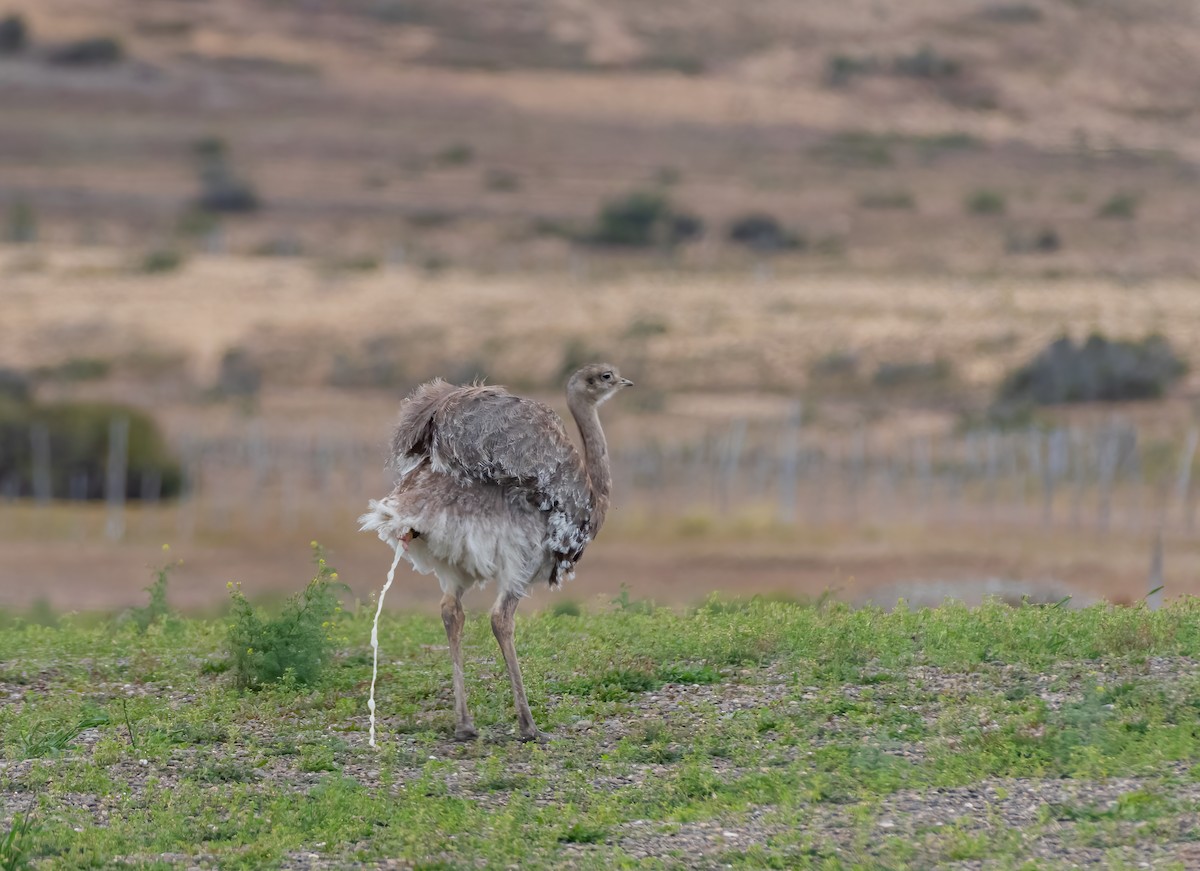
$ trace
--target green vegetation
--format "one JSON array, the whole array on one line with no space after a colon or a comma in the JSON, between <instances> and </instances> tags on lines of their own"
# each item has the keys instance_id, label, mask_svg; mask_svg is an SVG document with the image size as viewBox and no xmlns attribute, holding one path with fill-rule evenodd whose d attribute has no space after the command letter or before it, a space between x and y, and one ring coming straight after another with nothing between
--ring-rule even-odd
<instances>
[{"instance_id":1,"label":"green vegetation","mask_svg":"<svg viewBox=\"0 0 1200 871\"><path fill-rule=\"evenodd\" d=\"M1003 214L1006 210L1007 205L1004 193L991 189L977 189L967 196L965 206L970 213L980 215L996 215Z\"/></svg>"},{"instance_id":2,"label":"green vegetation","mask_svg":"<svg viewBox=\"0 0 1200 871\"><path fill-rule=\"evenodd\" d=\"M50 63L63 66L77 66L81 67L106 66L118 63L123 60L125 55L122 43L114 37L100 36L79 39L60 46L49 52L48 59Z\"/></svg>"},{"instance_id":3,"label":"green vegetation","mask_svg":"<svg viewBox=\"0 0 1200 871\"><path fill-rule=\"evenodd\" d=\"M159 248L148 252L144 255L138 267L140 271L146 274L156 274L167 273L179 270L185 262L185 258L182 252L173 248Z\"/></svg>"},{"instance_id":4,"label":"green vegetation","mask_svg":"<svg viewBox=\"0 0 1200 871\"><path fill-rule=\"evenodd\" d=\"M435 161L442 166L451 167L467 165L475 159L475 149L468 143L452 143L444 148L435 155Z\"/></svg>"},{"instance_id":5,"label":"green vegetation","mask_svg":"<svg viewBox=\"0 0 1200 871\"><path fill-rule=\"evenodd\" d=\"M519 618L517 637L534 716L558 737L545 747L512 739L511 700L485 612L470 615L464 634L468 689L482 740L455 744L443 628L439 618L387 614L380 625L379 749L366 743L372 607L352 609L309 624L313 637L338 636L308 679L276 667L248 693L236 665L227 674L231 620L155 620L145 626L65 616L55 629L23 623L0 632L0 800L11 811L0 823L0 859L6 867L210 866L256 869L317 862L336 867L373 867L390 861L413 867L626 867L923 868L983 860L986 867L1076 868L1102 854L1109 865L1180 867L1196 836L1200 766L1200 678L1192 657L1200 645L1200 601L1183 599L1163 607L948 606L917 610L713 599L685 613L637 602L626 591L611 605L577 618L570 609ZM276 618L253 616L255 627L296 618L314 599L301 595Z\"/></svg>"},{"instance_id":6,"label":"green vegetation","mask_svg":"<svg viewBox=\"0 0 1200 871\"><path fill-rule=\"evenodd\" d=\"M999 399L1002 403L1025 402L1041 405L1082 402L1151 399L1161 397L1187 370L1187 363L1179 357L1165 338L1152 334L1139 341L1111 340L1099 334L1092 334L1085 342L1077 346L1066 335L1053 341L1031 361L1010 374L1001 385Z\"/></svg>"},{"instance_id":7,"label":"green vegetation","mask_svg":"<svg viewBox=\"0 0 1200 871\"><path fill-rule=\"evenodd\" d=\"M18 14L10 14L0 20L0 55L8 55L20 53L29 45L29 28L23 16Z\"/></svg>"},{"instance_id":8,"label":"green vegetation","mask_svg":"<svg viewBox=\"0 0 1200 871\"><path fill-rule=\"evenodd\" d=\"M32 495L34 491L34 449L36 431L44 433L44 443L53 462L49 464L49 495L56 498L79 497L94 499L103 498L112 421L123 417L128 420L126 498L140 498L144 476L158 476L160 496L168 498L178 495L182 482L180 466L170 453L155 421L144 412L127 406L97 402L65 402L41 404L0 399L0 479L14 478L18 495Z\"/></svg>"},{"instance_id":9,"label":"green vegetation","mask_svg":"<svg viewBox=\"0 0 1200 871\"><path fill-rule=\"evenodd\" d=\"M729 226L726 237L731 241L757 251L774 251L788 249L802 249L807 242L802 236L788 229L774 216L763 212L751 212L734 219Z\"/></svg>"},{"instance_id":10,"label":"green vegetation","mask_svg":"<svg viewBox=\"0 0 1200 871\"><path fill-rule=\"evenodd\" d=\"M259 197L250 183L238 176L233 167L227 144L222 139L215 137L206 137L194 143L193 148L200 188L199 192L193 204L193 210L206 213L247 213L256 211L260 206Z\"/></svg>"},{"instance_id":11,"label":"green vegetation","mask_svg":"<svg viewBox=\"0 0 1200 871\"><path fill-rule=\"evenodd\" d=\"M26 199L17 199L9 206L6 233L6 240L13 243L29 243L37 240L37 215L32 205Z\"/></svg>"},{"instance_id":12,"label":"green vegetation","mask_svg":"<svg viewBox=\"0 0 1200 871\"><path fill-rule=\"evenodd\" d=\"M235 686L244 689L257 689L280 681L297 685L312 685L332 656L334 640L333 630L337 616L342 609L335 591L347 588L338 582L338 574L328 565L320 546L312 542L317 574L303 592L289 599L277 617L265 616L250 604L238 586L230 585L232 602L228 639L228 650Z\"/></svg>"},{"instance_id":13,"label":"green vegetation","mask_svg":"<svg viewBox=\"0 0 1200 871\"><path fill-rule=\"evenodd\" d=\"M1136 194L1125 192L1119 192L1114 194L1097 209L1097 217L1107 219L1132 220L1136 217L1140 199Z\"/></svg>"},{"instance_id":14,"label":"green vegetation","mask_svg":"<svg viewBox=\"0 0 1200 871\"><path fill-rule=\"evenodd\" d=\"M101 380L109 376L113 368L112 361L93 357L71 357L58 364L39 367L32 372L39 379L44 379L67 382L79 382Z\"/></svg>"},{"instance_id":15,"label":"green vegetation","mask_svg":"<svg viewBox=\"0 0 1200 871\"><path fill-rule=\"evenodd\" d=\"M167 602L167 587L171 570L177 567L179 562L165 564L154 570L155 580L145 591L150 595L147 605L131 608L127 613L127 619L144 634L153 624L165 622L173 616ZM164 545L164 553L170 549Z\"/></svg>"},{"instance_id":16,"label":"green vegetation","mask_svg":"<svg viewBox=\"0 0 1200 871\"><path fill-rule=\"evenodd\" d=\"M633 192L606 202L602 206L589 240L598 245L635 248L670 247L699 237L703 232L703 223L698 217L677 209L664 193L653 190Z\"/></svg>"}]
</instances>

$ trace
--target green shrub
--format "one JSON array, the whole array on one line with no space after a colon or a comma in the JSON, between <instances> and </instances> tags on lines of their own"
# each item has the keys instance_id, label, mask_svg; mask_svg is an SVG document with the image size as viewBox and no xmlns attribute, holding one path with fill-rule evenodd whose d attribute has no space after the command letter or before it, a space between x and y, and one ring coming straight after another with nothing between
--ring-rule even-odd
<instances>
[{"instance_id":1,"label":"green shrub","mask_svg":"<svg viewBox=\"0 0 1200 871\"><path fill-rule=\"evenodd\" d=\"M970 213L981 215L994 215L1003 214L1006 210L1006 198L1001 192L991 189L977 189L966 197L965 206Z\"/></svg>"},{"instance_id":2,"label":"green shrub","mask_svg":"<svg viewBox=\"0 0 1200 871\"><path fill-rule=\"evenodd\" d=\"M16 243L29 243L37 240L37 218L33 207L27 200L18 199L9 206L6 237L9 242Z\"/></svg>"},{"instance_id":3,"label":"green shrub","mask_svg":"<svg viewBox=\"0 0 1200 871\"><path fill-rule=\"evenodd\" d=\"M290 597L277 617L267 617L251 605L238 586L231 585L231 622L228 627L227 644L235 684L240 689L256 689L283 681L304 685L314 684L332 657L334 648L333 630L342 609L335 591L347 588L337 581L338 573L329 566L319 545L312 543L316 573L303 592Z\"/></svg>"},{"instance_id":4,"label":"green shrub","mask_svg":"<svg viewBox=\"0 0 1200 871\"><path fill-rule=\"evenodd\" d=\"M1097 212L1097 217L1104 219L1130 220L1135 219L1139 203L1139 196L1128 192L1119 192L1114 194L1100 206Z\"/></svg>"},{"instance_id":5,"label":"green shrub","mask_svg":"<svg viewBox=\"0 0 1200 871\"><path fill-rule=\"evenodd\" d=\"M25 19L20 14L12 14L0 19L0 55L21 53L27 47L29 40L29 32Z\"/></svg>"},{"instance_id":6,"label":"green shrub","mask_svg":"<svg viewBox=\"0 0 1200 871\"><path fill-rule=\"evenodd\" d=\"M703 231L703 223L698 217L676 209L665 194L658 191L635 191L602 204L591 239L596 244L618 247L632 247L671 246L699 237Z\"/></svg>"},{"instance_id":7,"label":"green shrub","mask_svg":"<svg viewBox=\"0 0 1200 871\"><path fill-rule=\"evenodd\" d=\"M192 206L198 211L214 213L244 213L256 211L260 206L259 198L251 185L237 175L233 168L228 148L224 141L216 137L206 137L196 142L193 147L201 190Z\"/></svg>"},{"instance_id":8,"label":"green shrub","mask_svg":"<svg viewBox=\"0 0 1200 871\"><path fill-rule=\"evenodd\" d=\"M851 380L857 377L860 363L859 356L851 351L832 351L820 357L810 365L809 370L810 377L820 380Z\"/></svg>"},{"instance_id":9,"label":"green shrub","mask_svg":"<svg viewBox=\"0 0 1200 871\"><path fill-rule=\"evenodd\" d=\"M879 65L875 58L869 57L857 57L839 53L828 58L825 65L824 79L827 86L834 88L846 87L858 76L877 73Z\"/></svg>"},{"instance_id":10,"label":"green shrub","mask_svg":"<svg viewBox=\"0 0 1200 871\"><path fill-rule=\"evenodd\" d=\"M49 63L65 66L98 66L116 64L124 58L124 50L120 41L112 37L90 37L77 40L60 46L49 53L48 57Z\"/></svg>"},{"instance_id":11,"label":"green shrub","mask_svg":"<svg viewBox=\"0 0 1200 871\"><path fill-rule=\"evenodd\" d=\"M514 172L505 169L493 168L486 172L484 178L484 185L486 189L495 192L514 192L520 188L520 177Z\"/></svg>"},{"instance_id":12,"label":"green shrub","mask_svg":"<svg viewBox=\"0 0 1200 871\"><path fill-rule=\"evenodd\" d=\"M184 264L184 255L179 250L171 248L160 248L146 253L139 264L139 271L148 274L158 274L176 271Z\"/></svg>"},{"instance_id":13,"label":"green shrub","mask_svg":"<svg viewBox=\"0 0 1200 871\"><path fill-rule=\"evenodd\" d=\"M797 249L805 247L805 239L784 227L780 221L770 214L758 212L743 214L730 223L726 236L730 241L757 251L776 251L786 249Z\"/></svg>"},{"instance_id":14,"label":"green shrub","mask_svg":"<svg viewBox=\"0 0 1200 871\"><path fill-rule=\"evenodd\" d=\"M1033 253L1038 254L1053 253L1060 250L1062 246L1062 239L1053 227L1045 227L1030 233L1017 230L1010 230L1006 233L1005 242L1005 250L1012 254Z\"/></svg>"},{"instance_id":15,"label":"green shrub","mask_svg":"<svg viewBox=\"0 0 1200 871\"><path fill-rule=\"evenodd\" d=\"M451 143L435 155L436 162L444 166L461 166L471 163L475 157L474 147L466 143Z\"/></svg>"},{"instance_id":16,"label":"green shrub","mask_svg":"<svg viewBox=\"0 0 1200 871\"><path fill-rule=\"evenodd\" d=\"M214 389L216 395L222 397L238 397L245 398L257 396L261 388L263 378L261 367L244 348L235 347L227 350L222 356Z\"/></svg>"},{"instance_id":17,"label":"green shrub","mask_svg":"<svg viewBox=\"0 0 1200 871\"><path fill-rule=\"evenodd\" d=\"M1158 398L1187 371L1187 366L1162 335L1150 335L1139 341L1110 340L1100 334L1093 334L1081 345L1076 346L1068 336L1057 339L1044 349L1029 363L1010 374L1001 385L998 397L1002 403L1027 402L1042 405L1096 401L1114 401Z\"/></svg>"},{"instance_id":18,"label":"green shrub","mask_svg":"<svg viewBox=\"0 0 1200 871\"><path fill-rule=\"evenodd\" d=\"M0 401L0 479L12 477L16 480L18 496L33 495L33 464L31 432L35 426L45 427L49 444L52 498L66 498L71 495L73 479L86 482L80 495L88 499L101 499L104 494L111 422L121 416L129 421L125 496L131 499L140 498L143 476L156 475L160 482L159 495L169 498L178 494L182 483L181 467L172 456L154 420L142 411L117 404L82 402L65 402L41 405L27 402Z\"/></svg>"},{"instance_id":19,"label":"green shrub","mask_svg":"<svg viewBox=\"0 0 1200 871\"><path fill-rule=\"evenodd\" d=\"M909 55L899 55L894 59L892 68L895 75L919 78L934 79L955 77L961 72L960 62L940 54L929 46L924 46Z\"/></svg>"}]
</instances>

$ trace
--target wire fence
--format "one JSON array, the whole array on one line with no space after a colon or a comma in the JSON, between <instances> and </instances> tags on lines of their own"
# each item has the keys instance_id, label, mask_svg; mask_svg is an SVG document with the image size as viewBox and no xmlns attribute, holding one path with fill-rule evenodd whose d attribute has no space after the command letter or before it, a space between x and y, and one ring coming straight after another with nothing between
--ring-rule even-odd
<instances>
[{"instance_id":1,"label":"wire fence","mask_svg":"<svg viewBox=\"0 0 1200 871\"><path fill-rule=\"evenodd\" d=\"M1196 523L1195 465L1200 429L1143 435L1132 422L1115 419L1097 425L898 436L887 427L864 425L837 435L805 425L799 405L785 420L734 419L679 440L613 445L612 459L617 505L653 517L731 517L751 510L781 527L909 524L933 526L1058 526L1104 530L1194 531ZM178 498L164 499L161 471L128 472L128 421L114 417L110 426L103 487L104 529L78 524L76 534L118 540L136 532L187 540L199 535L253 533L266 529L305 530L315 536L350 528L369 498L385 495L393 485L381 444L330 431L270 437L252 422L239 432L183 438L176 446L183 474ZM56 524L71 506L96 505L97 489L84 471L57 468L44 428L30 430L32 466L25 489L11 476L0 481L0 504L57 507ZM51 481L67 481L65 492L52 493Z\"/></svg>"}]
</instances>

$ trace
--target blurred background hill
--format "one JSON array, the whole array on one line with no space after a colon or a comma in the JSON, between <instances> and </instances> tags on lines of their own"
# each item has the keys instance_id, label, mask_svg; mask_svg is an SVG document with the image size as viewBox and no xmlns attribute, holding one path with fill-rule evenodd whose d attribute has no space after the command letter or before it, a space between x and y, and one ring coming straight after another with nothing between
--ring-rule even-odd
<instances>
[{"instance_id":1,"label":"blurred background hill","mask_svg":"<svg viewBox=\"0 0 1200 871\"><path fill-rule=\"evenodd\" d=\"M487 378L556 401L565 371L597 355L617 361L640 385L625 407L608 409L625 495L579 596L631 584L685 602L716 588L806 594L936 589L1140 598L1153 539L1162 531L1180 575L1200 561L1191 538L1196 386L1188 360L1200 329L1200 9L1185 0L951 0L727 3L560 0L162 0L12 0L0 4L0 368L0 573L0 606L25 608L40 594L62 608L77 602L83 562L95 570L88 607L126 605L161 538L192 559L193 605L210 604L233 576L281 590L299 582L308 538L328 540L365 599L387 554L352 532L357 506L386 489L382 453L397 398L424 377Z\"/></svg>"}]
</instances>

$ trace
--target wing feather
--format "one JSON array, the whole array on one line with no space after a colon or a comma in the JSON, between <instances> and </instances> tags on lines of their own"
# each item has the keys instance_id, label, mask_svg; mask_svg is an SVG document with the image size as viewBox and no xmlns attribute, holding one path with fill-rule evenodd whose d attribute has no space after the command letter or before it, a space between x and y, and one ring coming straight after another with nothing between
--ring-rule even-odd
<instances>
[{"instance_id":1,"label":"wing feather","mask_svg":"<svg viewBox=\"0 0 1200 871\"><path fill-rule=\"evenodd\" d=\"M437 379L418 388L404 401L393 443L393 464L403 472L427 460L433 469L462 481L500 486L546 514L547 534L545 545L556 557L550 583L557 585L560 575L570 575L588 542L594 537L592 494L583 462L557 414L545 404L510 394L502 388L487 386L456 387Z\"/></svg>"}]
</instances>

